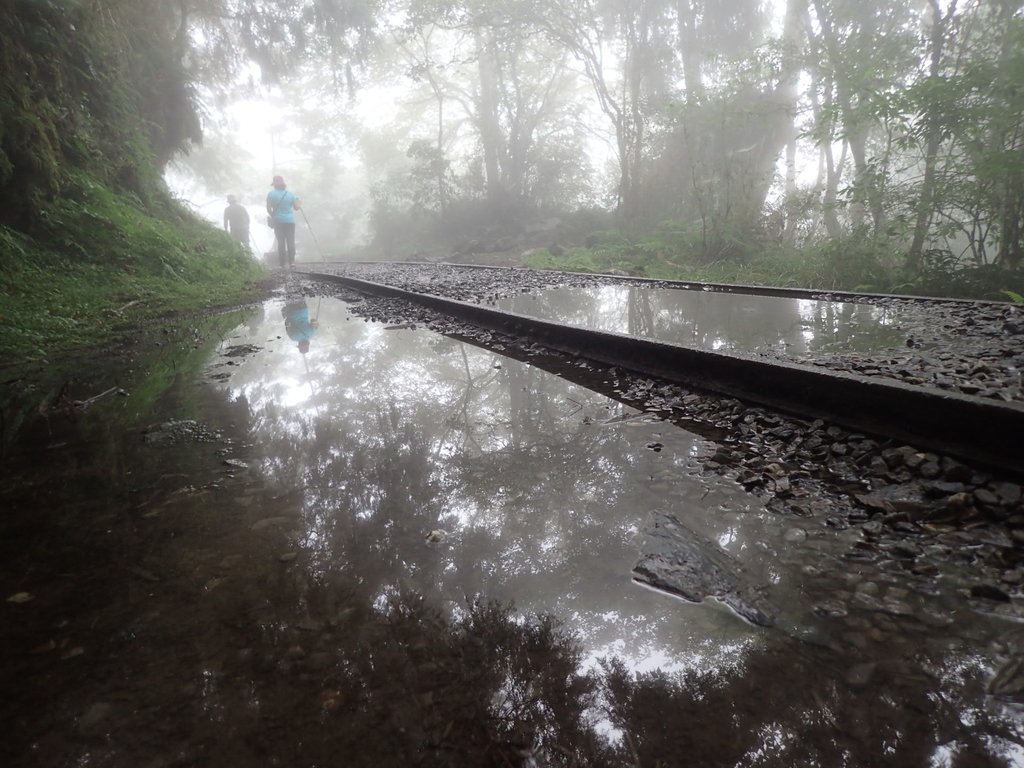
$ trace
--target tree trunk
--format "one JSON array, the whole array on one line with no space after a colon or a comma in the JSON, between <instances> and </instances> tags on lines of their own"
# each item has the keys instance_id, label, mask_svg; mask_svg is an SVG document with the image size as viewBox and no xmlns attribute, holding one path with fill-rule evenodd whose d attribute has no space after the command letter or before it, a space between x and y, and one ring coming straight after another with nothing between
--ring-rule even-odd
<instances>
[{"instance_id":1,"label":"tree trunk","mask_svg":"<svg viewBox=\"0 0 1024 768\"><path fill-rule=\"evenodd\" d=\"M701 74L701 58L696 30L696 13L691 0L678 0L676 8L679 46L683 69L684 83L687 100L691 102L700 101L704 95L704 89Z\"/></svg>"},{"instance_id":2,"label":"tree trunk","mask_svg":"<svg viewBox=\"0 0 1024 768\"><path fill-rule=\"evenodd\" d=\"M935 188L937 156L941 143L941 127L934 108L930 106L926 118L926 135L923 179L919 195L913 239L906 257L905 268L910 275L920 271L923 248L931 221ZM932 25L930 43L929 82L936 83L939 78L941 61L948 23L954 14L957 0L952 1L944 18L936 0L930 0L932 11Z\"/></svg>"},{"instance_id":3,"label":"tree trunk","mask_svg":"<svg viewBox=\"0 0 1024 768\"><path fill-rule=\"evenodd\" d=\"M478 27L473 30L478 55L479 93L477 108L478 112L478 124L483 153L485 176L486 196L491 203L501 203L504 197L500 173L501 132L497 112L499 100L497 90L497 74L493 39Z\"/></svg>"},{"instance_id":4,"label":"tree trunk","mask_svg":"<svg viewBox=\"0 0 1024 768\"><path fill-rule=\"evenodd\" d=\"M821 30L822 39L832 65L835 79L836 96L842 117L845 137L854 165L854 182L856 195L850 207L851 220L854 228L862 228L866 225L865 200L872 213L875 234L881 232L885 225L885 217L881 193L871 178L868 165L867 150L868 131L856 112L853 88L847 77L843 75L840 65L843 59L831 21L821 0L812 0Z\"/></svg>"}]
</instances>

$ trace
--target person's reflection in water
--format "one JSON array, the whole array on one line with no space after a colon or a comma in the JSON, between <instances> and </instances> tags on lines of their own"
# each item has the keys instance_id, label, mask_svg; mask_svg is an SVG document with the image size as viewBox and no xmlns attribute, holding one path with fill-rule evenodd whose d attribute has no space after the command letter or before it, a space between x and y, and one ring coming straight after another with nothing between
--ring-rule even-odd
<instances>
[{"instance_id":1,"label":"person's reflection in water","mask_svg":"<svg viewBox=\"0 0 1024 768\"><path fill-rule=\"evenodd\" d=\"M299 352L304 355L309 351L310 340L315 333L318 326L318 321L315 317L310 319L309 307L304 297L288 300L282 311L285 321L286 334L293 340L297 342Z\"/></svg>"}]
</instances>

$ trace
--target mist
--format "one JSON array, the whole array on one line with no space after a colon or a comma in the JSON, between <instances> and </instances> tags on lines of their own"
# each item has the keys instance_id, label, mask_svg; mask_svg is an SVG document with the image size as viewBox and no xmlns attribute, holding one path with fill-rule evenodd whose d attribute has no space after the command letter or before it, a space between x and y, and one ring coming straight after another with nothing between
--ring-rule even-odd
<instances>
[{"instance_id":1,"label":"mist","mask_svg":"<svg viewBox=\"0 0 1024 768\"><path fill-rule=\"evenodd\" d=\"M394 2L354 11L354 4L329 4L353 24L312 25L319 37L254 46L230 76L201 79L203 141L176 156L166 175L174 190L206 218L219 222L223 197L232 192L252 209L255 251L268 247L269 230L259 227L271 175L282 173L305 206L299 229L301 258L445 259L495 251L524 259L540 249L600 248L649 235L648 266L746 261L769 250L797 256L844 244L852 246L837 271L920 270L1020 262L1024 201L1020 148L1024 103L1012 75L1024 62L1024 23L1018 3L785 1L675 2L648 0L607 3L561 1L540 3L515 1L463 4ZM191 37L197 55L212 53L209 27L196 22Z\"/></svg>"}]
</instances>

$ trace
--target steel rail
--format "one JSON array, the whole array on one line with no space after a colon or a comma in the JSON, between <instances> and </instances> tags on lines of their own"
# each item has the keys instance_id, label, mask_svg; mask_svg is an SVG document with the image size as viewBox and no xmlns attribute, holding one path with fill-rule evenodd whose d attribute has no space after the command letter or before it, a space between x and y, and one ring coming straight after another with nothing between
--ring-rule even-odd
<instances>
[{"instance_id":1,"label":"steel rail","mask_svg":"<svg viewBox=\"0 0 1024 768\"><path fill-rule=\"evenodd\" d=\"M888 300L897 300L924 304L989 305L1006 308L1020 306L1009 300L973 299L902 294L889 294L835 290L782 287L680 280L600 273L540 269L523 267L445 262L335 261L324 263L328 266L337 265L343 269L350 265L394 265L420 267L443 267L514 272L526 270L535 272L561 274L577 277L595 277L672 289L745 295L758 295L819 301L830 301L859 303Z\"/></svg>"},{"instance_id":2,"label":"steel rail","mask_svg":"<svg viewBox=\"0 0 1024 768\"><path fill-rule=\"evenodd\" d=\"M573 327L451 299L333 273L303 272L307 277L341 284L368 295L400 298L486 329L530 340L557 351L697 389L724 394L748 402L810 418L820 418L865 433L897 439L920 448L954 456L972 464L995 468L1015 476L1024 475L1024 404L1001 401L910 385L902 382L780 361L769 361L740 354L704 350L616 333Z\"/></svg>"}]
</instances>

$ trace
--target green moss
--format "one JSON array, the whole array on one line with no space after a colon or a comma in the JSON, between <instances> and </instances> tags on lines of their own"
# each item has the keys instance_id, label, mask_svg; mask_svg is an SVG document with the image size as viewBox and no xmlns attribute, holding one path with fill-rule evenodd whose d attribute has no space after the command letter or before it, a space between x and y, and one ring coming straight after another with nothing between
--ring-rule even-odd
<instances>
[{"instance_id":1,"label":"green moss","mask_svg":"<svg viewBox=\"0 0 1024 768\"><path fill-rule=\"evenodd\" d=\"M97 344L133 332L139 325L174 312L193 311L245 301L257 295L264 271L261 265L225 234L181 209L160 219L140 207L134 199L115 194L95 180L77 177L76 199L60 198L46 213L34 238L0 225L0 353L10 362L60 350Z\"/></svg>"}]
</instances>

